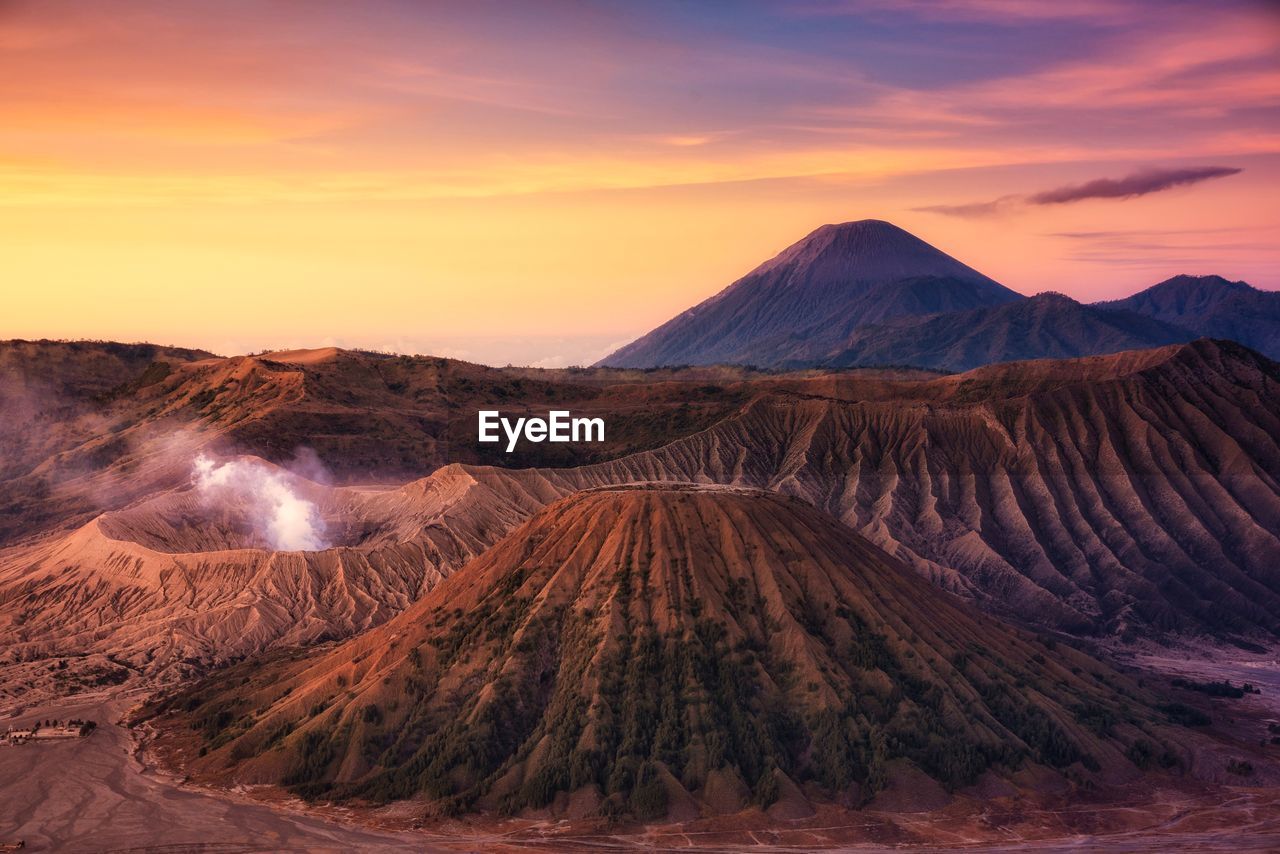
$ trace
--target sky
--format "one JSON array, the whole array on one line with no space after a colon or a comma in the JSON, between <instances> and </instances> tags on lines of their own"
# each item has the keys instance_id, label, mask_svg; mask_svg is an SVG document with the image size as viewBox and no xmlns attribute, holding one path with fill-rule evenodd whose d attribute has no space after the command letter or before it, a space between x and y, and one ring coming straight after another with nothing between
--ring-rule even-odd
<instances>
[{"instance_id":1,"label":"sky","mask_svg":"<svg viewBox=\"0 0 1280 854\"><path fill-rule=\"evenodd\" d=\"M1062 0L801 0L789 2L485 2L234 0L102 3L0 0L0 337L144 340L231 352L334 345L548 366L590 362L708 297L823 223L885 218L1021 293L1058 290L1085 301L1122 296L1179 273L1214 274L1280 289L1280 3Z\"/></svg>"}]
</instances>

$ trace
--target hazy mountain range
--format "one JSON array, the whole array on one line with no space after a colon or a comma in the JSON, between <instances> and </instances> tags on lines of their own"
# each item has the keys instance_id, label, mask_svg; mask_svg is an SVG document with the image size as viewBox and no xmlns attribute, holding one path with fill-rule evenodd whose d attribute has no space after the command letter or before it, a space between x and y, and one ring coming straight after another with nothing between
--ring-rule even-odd
<instances>
[{"instance_id":1,"label":"hazy mountain range","mask_svg":"<svg viewBox=\"0 0 1280 854\"><path fill-rule=\"evenodd\" d=\"M1095 355L1188 341L1204 336L1234 339L1275 358L1280 358L1280 295L1214 276L1178 276L1124 300L1086 305L1060 294L1047 293L1028 298L1000 285L899 228L878 219L823 226L716 295L600 361L603 366L638 367L732 363L776 368L903 365L959 371L1002 361Z\"/></svg>"}]
</instances>

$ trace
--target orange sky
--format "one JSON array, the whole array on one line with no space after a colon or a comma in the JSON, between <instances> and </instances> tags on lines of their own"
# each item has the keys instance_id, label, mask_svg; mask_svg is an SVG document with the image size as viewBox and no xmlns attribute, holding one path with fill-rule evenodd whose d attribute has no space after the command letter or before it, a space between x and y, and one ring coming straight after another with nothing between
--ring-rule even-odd
<instances>
[{"instance_id":1,"label":"orange sky","mask_svg":"<svg viewBox=\"0 0 1280 854\"><path fill-rule=\"evenodd\" d=\"M704 298L822 223L872 217L891 220L1018 291L1060 290L1084 300L1122 295L1180 272L1215 273L1280 288L1280 17L1266 3L1228 3L1209 16L1197 4L978 0L932 3L859 1L724 4L191 2L0 2L0 245L7 271L0 337L93 337L184 344L228 352L330 343L548 365L588 361ZM1149 171L1209 167L1244 171L1129 197L1035 205L1027 198L1046 190ZM945 211L1009 197L982 216Z\"/></svg>"}]
</instances>

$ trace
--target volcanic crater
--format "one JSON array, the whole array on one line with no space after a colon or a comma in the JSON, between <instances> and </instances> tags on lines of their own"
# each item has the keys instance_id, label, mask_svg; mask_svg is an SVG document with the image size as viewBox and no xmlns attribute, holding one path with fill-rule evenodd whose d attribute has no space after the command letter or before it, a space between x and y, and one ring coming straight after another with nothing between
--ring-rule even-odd
<instances>
[{"instance_id":1,"label":"volcanic crater","mask_svg":"<svg viewBox=\"0 0 1280 854\"><path fill-rule=\"evenodd\" d=\"M334 487L314 482L256 458L241 457L232 461L246 477L244 483L202 489L198 481L120 510L104 513L68 534L9 552L6 562L22 576L0 598L9 611L0 628L14 661L103 651L151 675L220 663L276 645L297 645L344 637L380 623L403 610L455 568L489 546L502 524L479 513L453 518L448 511L471 485L469 478L443 476L398 488ZM281 525L290 526L287 534L317 548L280 548Z\"/></svg>"}]
</instances>

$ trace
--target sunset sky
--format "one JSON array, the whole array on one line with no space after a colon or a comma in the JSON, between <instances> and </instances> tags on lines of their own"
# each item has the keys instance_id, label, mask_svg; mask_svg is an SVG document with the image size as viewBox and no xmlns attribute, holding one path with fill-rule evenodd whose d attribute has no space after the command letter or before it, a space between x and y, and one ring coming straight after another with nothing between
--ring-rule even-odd
<instances>
[{"instance_id":1,"label":"sunset sky","mask_svg":"<svg viewBox=\"0 0 1280 854\"><path fill-rule=\"evenodd\" d=\"M1104 2L1100 0L797 0L793 2L175 2L0 0L0 249L5 277L0 337L110 338L198 346L222 353L334 344L548 365L589 362L713 293L824 222L886 218L1023 294L1056 289L1086 301L1123 295L1178 273L1217 273L1280 289L1280 7L1270 2Z\"/></svg>"}]
</instances>

